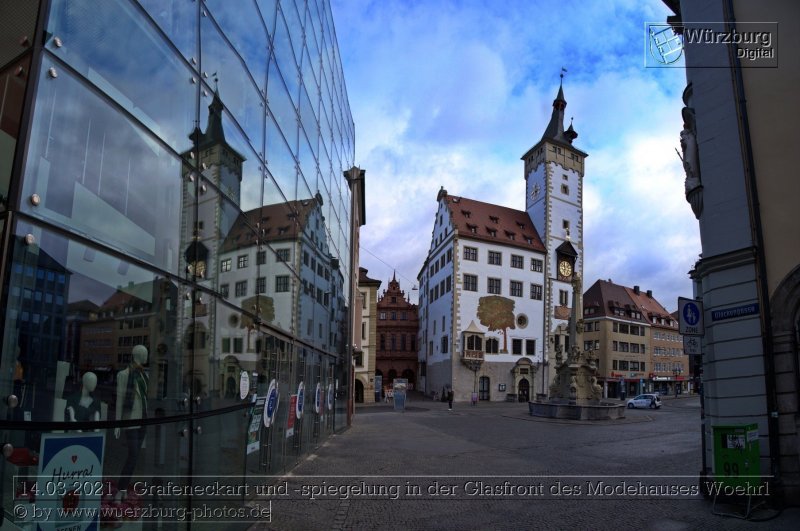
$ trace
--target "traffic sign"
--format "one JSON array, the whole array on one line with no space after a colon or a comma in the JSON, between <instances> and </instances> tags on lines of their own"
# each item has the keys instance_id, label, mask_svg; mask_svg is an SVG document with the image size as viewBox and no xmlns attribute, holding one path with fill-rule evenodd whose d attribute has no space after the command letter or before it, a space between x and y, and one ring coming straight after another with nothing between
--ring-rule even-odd
<instances>
[{"instance_id":1,"label":"traffic sign","mask_svg":"<svg viewBox=\"0 0 800 531\"><path fill-rule=\"evenodd\" d=\"M684 353L686 355L701 355L701 343L700 339L696 336L687 336L689 335L683 337Z\"/></svg>"},{"instance_id":2,"label":"traffic sign","mask_svg":"<svg viewBox=\"0 0 800 531\"><path fill-rule=\"evenodd\" d=\"M678 297L679 317L679 332L683 335L692 335L696 336L704 334L703 311L703 307L702 302L686 298Z\"/></svg>"}]
</instances>

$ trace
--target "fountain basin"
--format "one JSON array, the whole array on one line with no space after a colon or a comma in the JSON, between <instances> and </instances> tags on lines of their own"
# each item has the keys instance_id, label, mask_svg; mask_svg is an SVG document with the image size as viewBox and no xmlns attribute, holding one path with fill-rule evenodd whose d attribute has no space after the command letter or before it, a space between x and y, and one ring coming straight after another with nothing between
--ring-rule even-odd
<instances>
[{"instance_id":1,"label":"fountain basin","mask_svg":"<svg viewBox=\"0 0 800 531\"><path fill-rule=\"evenodd\" d=\"M583 403L579 403L575 401L567 401L552 400L548 401L528 401L530 416L559 419L576 420L612 420L625 418L625 413L626 409L625 404L587 401Z\"/></svg>"}]
</instances>

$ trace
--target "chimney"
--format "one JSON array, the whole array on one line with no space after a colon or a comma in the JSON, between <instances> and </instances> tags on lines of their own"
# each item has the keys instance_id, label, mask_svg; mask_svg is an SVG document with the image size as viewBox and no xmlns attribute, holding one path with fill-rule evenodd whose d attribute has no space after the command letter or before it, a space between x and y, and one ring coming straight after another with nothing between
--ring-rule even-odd
<instances>
[{"instance_id":1,"label":"chimney","mask_svg":"<svg viewBox=\"0 0 800 531\"><path fill-rule=\"evenodd\" d=\"M652 298L652 290L647 290L647 292L646 293L648 298Z\"/></svg>"},{"instance_id":2,"label":"chimney","mask_svg":"<svg viewBox=\"0 0 800 531\"><path fill-rule=\"evenodd\" d=\"M640 293L640 287L637 285L635 285L633 289L634 293L637 295L641 294Z\"/></svg>"}]
</instances>

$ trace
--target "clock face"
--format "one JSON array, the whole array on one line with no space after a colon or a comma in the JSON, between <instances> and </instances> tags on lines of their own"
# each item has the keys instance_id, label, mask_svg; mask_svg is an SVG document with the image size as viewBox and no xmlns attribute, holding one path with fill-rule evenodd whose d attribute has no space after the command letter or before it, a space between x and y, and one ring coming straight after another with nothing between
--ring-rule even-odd
<instances>
[{"instance_id":1,"label":"clock face","mask_svg":"<svg viewBox=\"0 0 800 531\"><path fill-rule=\"evenodd\" d=\"M558 269L560 274L565 277L569 277L572 273L572 267L571 265L568 261L564 260L559 263L559 265Z\"/></svg>"},{"instance_id":2,"label":"clock face","mask_svg":"<svg viewBox=\"0 0 800 531\"><path fill-rule=\"evenodd\" d=\"M531 192L531 197L534 201L539 198L540 192L540 188L538 183L535 183L535 184Z\"/></svg>"}]
</instances>

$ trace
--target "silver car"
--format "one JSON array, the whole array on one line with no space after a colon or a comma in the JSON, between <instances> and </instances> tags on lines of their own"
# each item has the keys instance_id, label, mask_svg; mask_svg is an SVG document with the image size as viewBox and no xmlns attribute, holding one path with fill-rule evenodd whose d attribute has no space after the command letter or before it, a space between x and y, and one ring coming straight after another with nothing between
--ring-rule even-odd
<instances>
[{"instance_id":1,"label":"silver car","mask_svg":"<svg viewBox=\"0 0 800 531\"><path fill-rule=\"evenodd\" d=\"M657 409L661 407L661 398L656 394L643 394L630 398L627 402L627 408L631 409L640 407L645 408Z\"/></svg>"}]
</instances>

